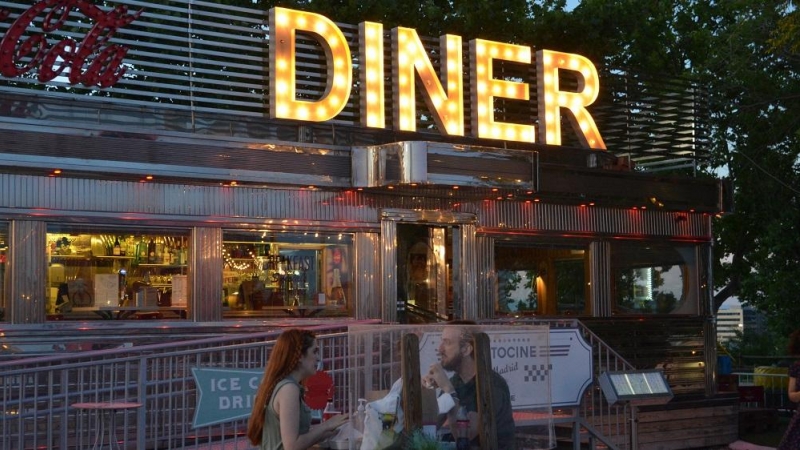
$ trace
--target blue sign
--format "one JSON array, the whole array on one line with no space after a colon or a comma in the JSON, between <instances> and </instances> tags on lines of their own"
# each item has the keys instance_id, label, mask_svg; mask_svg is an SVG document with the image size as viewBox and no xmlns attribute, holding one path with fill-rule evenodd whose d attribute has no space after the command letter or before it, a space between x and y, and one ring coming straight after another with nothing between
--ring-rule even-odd
<instances>
[{"instance_id":1,"label":"blue sign","mask_svg":"<svg viewBox=\"0 0 800 450\"><path fill-rule=\"evenodd\" d=\"M256 392L263 377L264 369L227 369L193 368L192 371L198 391L198 397L193 424L194 428L226 422L248 417L252 411L252 407Z\"/></svg>"}]
</instances>

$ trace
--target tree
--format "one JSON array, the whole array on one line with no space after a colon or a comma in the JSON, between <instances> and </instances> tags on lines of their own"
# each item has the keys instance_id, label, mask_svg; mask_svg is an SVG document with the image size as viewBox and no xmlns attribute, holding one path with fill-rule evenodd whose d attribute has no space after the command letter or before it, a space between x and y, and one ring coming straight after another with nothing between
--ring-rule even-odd
<instances>
[{"instance_id":1,"label":"tree","mask_svg":"<svg viewBox=\"0 0 800 450\"><path fill-rule=\"evenodd\" d=\"M580 41L566 40L569 49L615 67L625 67L638 73L691 77L709 91L712 134L712 159L702 168L704 176L713 176L716 169L726 167L735 187L734 195L735 213L715 219L715 260L714 281L719 288L714 300L716 308L733 295L767 313L775 328L786 333L800 313L800 243L798 239L800 179L800 61L798 57L800 20L788 1L741 0L720 2L685 0L640 2L632 0L584 0L571 17L555 16L560 25L584 24ZM541 36L560 37L552 31Z\"/></svg>"}]
</instances>

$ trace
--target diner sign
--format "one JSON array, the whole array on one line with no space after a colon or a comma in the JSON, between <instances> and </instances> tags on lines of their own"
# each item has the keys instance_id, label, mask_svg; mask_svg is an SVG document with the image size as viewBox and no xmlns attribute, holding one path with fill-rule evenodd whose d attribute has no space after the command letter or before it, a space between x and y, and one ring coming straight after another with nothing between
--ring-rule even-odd
<instances>
[{"instance_id":1,"label":"diner sign","mask_svg":"<svg viewBox=\"0 0 800 450\"><path fill-rule=\"evenodd\" d=\"M544 130L544 138L535 138L535 124L520 124L495 121L494 112L494 98L529 101L529 83L493 78L493 61L503 61L532 65L531 47L479 39L469 41L471 122L473 137L522 142L539 142L551 145L561 145L560 115L562 108L570 112L569 119L582 145L595 149L606 149L593 119L586 108L596 100L599 92L599 80L595 66L584 56L548 50L536 51L538 114L540 130ZM331 120L345 108L351 93L353 68L351 50L343 33L331 20L319 14L276 7L269 10L270 47L269 85L271 117L316 122ZM392 123L395 130L416 131L415 81L418 76L424 89L421 93L440 132L450 136L465 136L462 40L460 36L447 34L441 37L439 47L441 74L437 75L415 29L397 27L391 30ZM383 28L381 23L363 22L359 25L358 67L362 126L385 129L384 67ZM296 91L296 36L298 32L311 36L319 42L326 56L327 84L324 97L314 100L297 99ZM560 90L558 73L563 70L572 72L578 79L578 92Z\"/></svg>"},{"instance_id":2,"label":"diner sign","mask_svg":"<svg viewBox=\"0 0 800 450\"><path fill-rule=\"evenodd\" d=\"M272 118L312 122L324 122L335 118L348 104L354 84L354 50L357 54L358 91L361 126L416 132L415 94L419 90L440 133L449 136L465 136L468 122L474 138L561 145L561 113L565 113L581 145L593 149L606 149L605 144L587 107L598 98L599 82L596 68L588 59L580 55L544 49L535 52L538 132L534 123L511 123L495 119L495 100L530 101L531 90L530 79L494 78L494 62L506 62L523 66L534 64L534 53L528 46L478 39L469 40L469 56L464 58L461 36L449 34L441 36L438 49L427 50L414 28L396 27L391 30L391 48L385 49L383 24L364 21L358 27L358 48L352 50L341 29L327 17L311 12L275 7L268 12L269 83L269 113ZM11 78L35 75L41 84L59 78L73 85L82 84L88 87L111 88L121 80L126 70L123 60L130 48L111 42L118 31L140 18L145 10L128 13L125 4L106 10L87 0L40 0L15 17L6 9L0 8L0 21L13 20L0 41L0 76ZM298 34L316 40L324 57L327 74L318 99L298 98L296 48ZM72 20L86 21L92 24L85 36L66 35L67 22ZM577 81L577 90L562 90L558 82L562 72L569 72ZM431 51L441 56L438 75L430 58ZM384 82L391 79L391 98L385 98ZM469 78L469 93L464 88L465 64ZM391 103L391 118L385 118L386 102ZM470 103L470 116L465 118L465 97ZM383 67L387 51L392 67Z\"/></svg>"}]
</instances>

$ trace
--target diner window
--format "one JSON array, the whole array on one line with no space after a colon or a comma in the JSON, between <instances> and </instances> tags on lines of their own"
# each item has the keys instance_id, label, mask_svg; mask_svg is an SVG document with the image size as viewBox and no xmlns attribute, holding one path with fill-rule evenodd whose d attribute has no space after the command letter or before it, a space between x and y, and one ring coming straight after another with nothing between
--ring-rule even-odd
<instances>
[{"instance_id":1,"label":"diner window","mask_svg":"<svg viewBox=\"0 0 800 450\"><path fill-rule=\"evenodd\" d=\"M223 316L227 318L258 317L303 317L344 316L353 308L353 240L351 235L344 234L306 233L276 233L268 231L233 231L224 231L223 240L223 287L222 300Z\"/></svg>"},{"instance_id":2,"label":"diner window","mask_svg":"<svg viewBox=\"0 0 800 450\"><path fill-rule=\"evenodd\" d=\"M6 297L5 276L7 264L7 257L9 249L8 231L8 224L0 221L0 322L6 321L6 314L7 308Z\"/></svg>"},{"instance_id":3,"label":"diner window","mask_svg":"<svg viewBox=\"0 0 800 450\"><path fill-rule=\"evenodd\" d=\"M49 320L78 319L185 319L188 303L189 231L184 229L163 229L96 227L48 224L46 250L48 262L47 285L47 316Z\"/></svg>"},{"instance_id":4,"label":"diner window","mask_svg":"<svg viewBox=\"0 0 800 450\"><path fill-rule=\"evenodd\" d=\"M495 248L495 267L498 279L498 302L495 313L499 316L514 316L538 314L559 315L575 315L588 313L588 280L585 248L579 244L567 243L562 244L546 243L524 243L513 241L500 241Z\"/></svg>"},{"instance_id":5,"label":"diner window","mask_svg":"<svg viewBox=\"0 0 800 450\"><path fill-rule=\"evenodd\" d=\"M680 313L693 314L697 312L697 302L696 259L694 246L678 246L641 242L617 242L612 245L612 261L614 314L659 314Z\"/></svg>"}]
</instances>

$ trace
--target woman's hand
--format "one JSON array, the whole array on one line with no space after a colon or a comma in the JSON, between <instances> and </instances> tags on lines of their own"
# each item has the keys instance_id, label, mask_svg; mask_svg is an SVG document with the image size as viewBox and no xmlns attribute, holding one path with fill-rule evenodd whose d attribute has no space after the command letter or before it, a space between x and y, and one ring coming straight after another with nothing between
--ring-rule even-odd
<instances>
[{"instance_id":1,"label":"woman's hand","mask_svg":"<svg viewBox=\"0 0 800 450\"><path fill-rule=\"evenodd\" d=\"M337 435L340 427L346 423L349 419L349 414L341 414L332 417L318 425L321 431L320 436L317 442L329 439Z\"/></svg>"},{"instance_id":2,"label":"woman's hand","mask_svg":"<svg viewBox=\"0 0 800 450\"><path fill-rule=\"evenodd\" d=\"M340 414L332 417L322 423L326 433L330 432L331 434L335 434L341 426L348 422L349 418L349 414Z\"/></svg>"}]
</instances>

